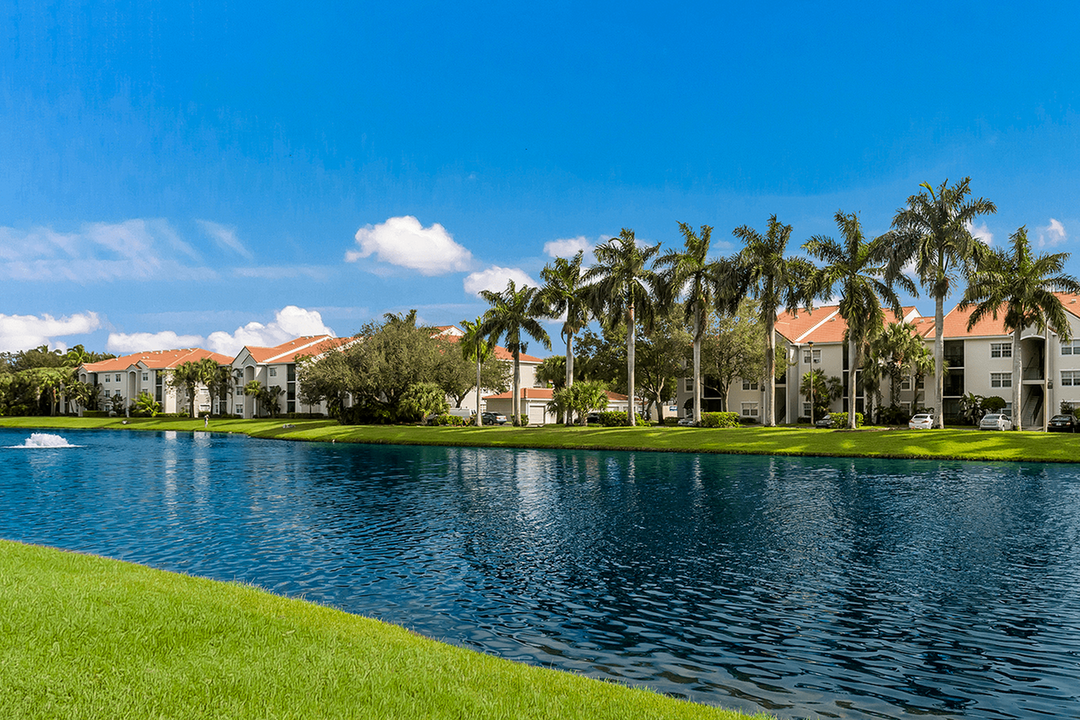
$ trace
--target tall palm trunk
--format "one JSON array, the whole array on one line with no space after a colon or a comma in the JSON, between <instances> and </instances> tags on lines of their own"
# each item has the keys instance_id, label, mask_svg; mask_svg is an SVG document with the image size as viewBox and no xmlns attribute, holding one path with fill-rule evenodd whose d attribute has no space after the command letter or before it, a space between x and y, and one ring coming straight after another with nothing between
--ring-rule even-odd
<instances>
[{"instance_id":1,"label":"tall palm trunk","mask_svg":"<svg viewBox=\"0 0 1080 720\"><path fill-rule=\"evenodd\" d=\"M935 307L935 330L934 353L936 403L935 408L934 425L940 429L944 428L943 414L944 352L943 321L944 311L944 296L937 296Z\"/></svg>"},{"instance_id":2,"label":"tall palm trunk","mask_svg":"<svg viewBox=\"0 0 1080 720\"><path fill-rule=\"evenodd\" d=\"M636 426L634 368L635 370L635 332L636 328L635 317L635 309L632 303L628 309L627 317L628 369L628 426Z\"/></svg>"},{"instance_id":3,"label":"tall palm trunk","mask_svg":"<svg viewBox=\"0 0 1080 720\"><path fill-rule=\"evenodd\" d=\"M766 390L764 400L764 426L775 427L775 415L774 411L775 389L775 314L766 324L766 340L765 367L766 373L765 386Z\"/></svg>"},{"instance_id":4,"label":"tall palm trunk","mask_svg":"<svg viewBox=\"0 0 1080 720\"><path fill-rule=\"evenodd\" d=\"M477 347L476 389L476 423L479 428L483 425L481 409L481 349L480 344L478 342Z\"/></svg>"},{"instance_id":5,"label":"tall palm trunk","mask_svg":"<svg viewBox=\"0 0 1080 720\"><path fill-rule=\"evenodd\" d=\"M701 350L703 330L703 325L699 305L695 303L694 313L695 319L693 350L693 386L694 390L693 405L693 417L695 425L701 425L701 399L702 395L701 382Z\"/></svg>"},{"instance_id":6,"label":"tall palm trunk","mask_svg":"<svg viewBox=\"0 0 1080 720\"><path fill-rule=\"evenodd\" d=\"M855 415L856 407L856 371L859 365L858 350L858 346L849 328L849 365L848 388L849 407L848 408L848 427L852 430L856 428L856 419Z\"/></svg>"},{"instance_id":7,"label":"tall palm trunk","mask_svg":"<svg viewBox=\"0 0 1080 720\"><path fill-rule=\"evenodd\" d=\"M566 372L565 385L568 390L573 385L574 359L572 346L573 334L568 332L566 335L566 355L565 370Z\"/></svg>"},{"instance_id":8,"label":"tall palm trunk","mask_svg":"<svg viewBox=\"0 0 1080 720\"><path fill-rule=\"evenodd\" d=\"M520 389L520 377L519 350L515 349L513 354L514 360L513 394L512 403L512 425L516 426L520 425L520 405L519 401Z\"/></svg>"},{"instance_id":9,"label":"tall palm trunk","mask_svg":"<svg viewBox=\"0 0 1080 720\"><path fill-rule=\"evenodd\" d=\"M1023 361L1020 341L1021 337L1021 328L1017 327L1013 333L1013 386L1012 390L1013 400L1013 411L1012 416L1014 430L1022 430L1022 409Z\"/></svg>"}]
</instances>

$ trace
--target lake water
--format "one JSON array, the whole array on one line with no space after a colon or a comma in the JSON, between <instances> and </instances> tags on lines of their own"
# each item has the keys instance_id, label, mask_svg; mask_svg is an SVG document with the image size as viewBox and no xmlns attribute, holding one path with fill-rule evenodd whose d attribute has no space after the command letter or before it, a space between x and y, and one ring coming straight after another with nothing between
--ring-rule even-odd
<instances>
[{"instance_id":1,"label":"lake water","mask_svg":"<svg viewBox=\"0 0 1080 720\"><path fill-rule=\"evenodd\" d=\"M406 626L427 636L512 659L639 685L704 702L785 717L902 718L1019 718L1080 716L1080 466L780 458L681 454L388 447L290 443L212 434L63 431L60 438L31 441L29 432L0 429L0 537L88 552L223 580L238 580Z\"/></svg>"}]
</instances>

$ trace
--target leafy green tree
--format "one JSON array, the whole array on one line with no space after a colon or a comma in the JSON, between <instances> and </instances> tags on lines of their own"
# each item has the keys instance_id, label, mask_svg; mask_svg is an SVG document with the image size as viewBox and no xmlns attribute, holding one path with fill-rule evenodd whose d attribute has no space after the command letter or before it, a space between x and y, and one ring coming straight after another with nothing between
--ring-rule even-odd
<instances>
[{"instance_id":1,"label":"leafy green tree","mask_svg":"<svg viewBox=\"0 0 1080 720\"><path fill-rule=\"evenodd\" d=\"M970 228L978 216L996 213L996 204L983 198L970 198L970 178L966 177L950 188L947 178L936 190L927 183L919 185L925 190L909 197L907 207L899 209L895 215L889 236L893 251L888 270L888 279L899 277L908 263L913 263L919 282L935 299L935 334L933 354L935 365L935 426L944 427L942 408L944 380L944 300L950 293L959 272L965 277L970 275L987 250L986 245L971 235Z\"/></svg>"},{"instance_id":2,"label":"leafy green tree","mask_svg":"<svg viewBox=\"0 0 1080 720\"><path fill-rule=\"evenodd\" d=\"M844 390L841 380L834 376L826 376L822 370L814 369L804 374L801 380L800 393L807 397L813 397L812 412L811 420L822 417L830 412L830 403L842 397ZM814 388L811 393L811 384Z\"/></svg>"},{"instance_id":3,"label":"leafy green tree","mask_svg":"<svg viewBox=\"0 0 1080 720\"><path fill-rule=\"evenodd\" d=\"M590 412L607 408L608 400L606 385L598 381L580 381L569 387L564 387L554 391L552 401L547 404L550 412L566 416L566 424L571 424L576 414L579 424L584 425Z\"/></svg>"},{"instance_id":4,"label":"leafy green tree","mask_svg":"<svg viewBox=\"0 0 1080 720\"><path fill-rule=\"evenodd\" d=\"M419 382L410 386L402 396L398 415L400 420L417 422L431 415L437 415L445 413L449 408L444 390L437 383L427 382Z\"/></svg>"},{"instance_id":5,"label":"leafy green tree","mask_svg":"<svg viewBox=\"0 0 1080 720\"><path fill-rule=\"evenodd\" d=\"M509 385L509 363L497 359L494 354L494 347L484 354L481 362L474 368L475 352L476 346L470 337L469 344L471 349L465 343L464 337L454 342L437 335L435 339L440 351L431 379L443 389L445 394L451 398L455 407L460 407L469 392L482 388L497 392L505 392Z\"/></svg>"},{"instance_id":6,"label":"leafy green tree","mask_svg":"<svg viewBox=\"0 0 1080 720\"><path fill-rule=\"evenodd\" d=\"M255 405L253 415L260 416L260 404L265 392L263 384L257 380L250 380L244 387L243 393L247 396L253 398Z\"/></svg>"},{"instance_id":7,"label":"leafy green tree","mask_svg":"<svg viewBox=\"0 0 1080 720\"><path fill-rule=\"evenodd\" d=\"M265 387L261 390L260 403L273 419L277 417L281 414L281 397L284 393L283 389L278 385Z\"/></svg>"},{"instance_id":8,"label":"leafy green tree","mask_svg":"<svg viewBox=\"0 0 1080 720\"><path fill-rule=\"evenodd\" d=\"M826 296L839 289L840 299L838 311L847 324L847 337L849 356L848 389L849 406L848 421L850 430L856 428L856 375L862 364L862 351L866 343L883 329L885 318L881 299L891 307L896 317L902 316L899 298L890 283L884 281L885 271L892 251L889 237L883 236L870 241L865 238L856 213L847 214L839 210L834 217L843 239L839 242L827 236L816 236L804 243L803 248L812 256L826 264L814 273L813 280L817 291ZM894 277L894 281L910 293L917 292L913 282L902 274Z\"/></svg>"},{"instance_id":9,"label":"leafy green tree","mask_svg":"<svg viewBox=\"0 0 1080 720\"><path fill-rule=\"evenodd\" d=\"M549 336L537 319L544 312L542 304L538 300L538 289L526 286L517 289L513 280L509 280L506 288L498 293L487 290L481 290L481 297L492 305L479 329L479 333L497 345L500 338L505 336L507 348L513 356L513 388L512 411L514 425L520 425L520 354L527 349L527 343L523 339L523 334L531 337L550 349L551 345Z\"/></svg>"},{"instance_id":10,"label":"leafy green tree","mask_svg":"<svg viewBox=\"0 0 1080 720\"><path fill-rule=\"evenodd\" d=\"M623 320L626 330L627 390L631 409L635 404L636 328L639 320L646 329L652 326L657 291L660 281L659 276L650 265L659 252L660 244L644 247L638 245L632 230L623 227L619 236L597 246L594 252L596 264L586 272L584 278L588 286L586 297L593 314L607 325ZM628 412L628 425L635 425L636 411Z\"/></svg>"},{"instance_id":11,"label":"leafy green tree","mask_svg":"<svg viewBox=\"0 0 1080 720\"><path fill-rule=\"evenodd\" d=\"M637 369L640 380L642 398L647 401L646 418L650 413L650 407L656 407L658 421L662 422L664 401L677 395L678 380L683 376L687 358L687 348L693 344L692 334L687 332L683 324L682 307L669 305L666 311L657 312L652 327L643 334L637 350Z\"/></svg>"},{"instance_id":12,"label":"leafy green tree","mask_svg":"<svg viewBox=\"0 0 1080 720\"><path fill-rule=\"evenodd\" d=\"M543 360L537 367L535 371L536 382L541 383L545 386L549 385L555 389L559 389L567 386L566 363L566 358L563 356L551 356Z\"/></svg>"},{"instance_id":13,"label":"leafy green tree","mask_svg":"<svg viewBox=\"0 0 1080 720\"><path fill-rule=\"evenodd\" d=\"M73 379L64 385L63 394L68 403L76 408L90 408L92 401L96 394L96 388L89 384Z\"/></svg>"},{"instance_id":14,"label":"leafy green tree","mask_svg":"<svg viewBox=\"0 0 1080 720\"><path fill-rule=\"evenodd\" d=\"M814 290L811 280L814 268L806 259L784 256L792 230L791 225L782 225L773 214L769 219L765 236L748 226L737 227L732 233L744 241L744 247L735 259L737 276L744 292L757 301L759 319L765 331L765 378L766 386L763 425L775 427L776 321L778 312L783 309L793 312L801 305L809 307L813 300ZM735 295L741 299L744 293Z\"/></svg>"},{"instance_id":15,"label":"leafy green tree","mask_svg":"<svg viewBox=\"0 0 1080 720\"><path fill-rule=\"evenodd\" d=\"M566 344L566 353L564 359L564 386L572 386L574 378L574 366L573 343L575 335L583 329L589 321L589 311L586 294L584 275L582 269L583 251L579 251L573 258L569 260L559 257L544 267L540 274L545 284L538 295L538 300L544 307L547 314L552 317L566 316L561 328L561 336Z\"/></svg>"},{"instance_id":16,"label":"leafy green tree","mask_svg":"<svg viewBox=\"0 0 1080 720\"><path fill-rule=\"evenodd\" d=\"M316 405L325 400L328 416L341 420L347 397L351 370L343 352L330 352L318 359L308 356L298 358L298 395L302 403L309 405Z\"/></svg>"},{"instance_id":17,"label":"leafy green tree","mask_svg":"<svg viewBox=\"0 0 1080 720\"><path fill-rule=\"evenodd\" d=\"M680 222L679 227L684 239L684 250L670 252L657 259L654 267L661 271L661 305L670 307L681 300L685 322L691 325L693 380L693 416L695 423L700 423L702 382L701 365L702 346L706 334L708 312L715 306L722 312L731 312L738 292L733 264L728 260L710 260L708 256L711 240L711 226L702 225L697 235L687 223Z\"/></svg>"},{"instance_id":18,"label":"leafy green tree","mask_svg":"<svg viewBox=\"0 0 1080 720\"><path fill-rule=\"evenodd\" d=\"M475 385L477 414L476 423L478 427L483 427L483 419L480 411L482 404L482 389L486 387L493 389L502 386L506 383L500 381L497 385L485 385L483 379L483 365L494 358L495 345L480 333L484 319L482 315L474 321L462 320L464 333L459 342L462 354L465 359L476 363L476 375ZM460 399L457 404L460 408Z\"/></svg>"},{"instance_id":19,"label":"leafy green tree","mask_svg":"<svg viewBox=\"0 0 1080 720\"><path fill-rule=\"evenodd\" d=\"M209 393L212 411L215 406L215 399L218 411L224 414L229 413L227 399L232 394L234 386L234 372L232 367L227 365L218 365L209 358L204 358L213 364L213 368L207 367L204 381Z\"/></svg>"},{"instance_id":20,"label":"leafy green tree","mask_svg":"<svg viewBox=\"0 0 1080 720\"><path fill-rule=\"evenodd\" d=\"M990 249L984 253L977 269L971 276L969 285L961 303L962 309L976 305L967 322L969 331L985 316L990 315L995 319L1003 312L1003 326L1013 332L1013 421L1015 430L1022 430L1022 379L1023 357L1020 332L1026 327L1033 326L1042 331L1048 328L1058 335L1062 343L1071 341L1071 328L1066 310L1055 292L1080 293L1080 282L1063 270L1070 253L1032 255L1025 227L1021 227L1010 236L1012 243L1011 250Z\"/></svg>"},{"instance_id":21,"label":"leafy green tree","mask_svg":"<svg viewBox=\"0 0 1080 720\"><path fill-rule=\"evenodd\" d=\"M156 417L161 411L161 406L147 391L142 391L137 397L133 405L133 409L136 414L143 416Z\"/></svg>"},{"instance_id":22,"label":"leafy green tree","mask_svg":"<svg viewBox=\"0 0 1080 720\"><path fill-rule=\"evenodd\" d=\"M600 334L588 328L575 341L575 382L586 380L594 380L604 382L612 389L618 392L625 392L627 388L626 335L625 327L621 325L601 326Z\"/></svg>"},{"instance_id":23,"label":"leafy green tree","mask_svg":"<svg viewBox=\"0 0 1080 720\"><path fill-rule=\"evenodd\" d=\"M728 412L728 395L731 384L736 378L763 380L765 376L765 349L766 345L764 329L758 318L757 305L753 300L744 299L734 313L710 313L706 318L706 328L702 349L703 364L708 375L716 382L721 398L721 411Z\"/></svg>"},{"instance_id":24,"label":"leafy green tree","mask_svg":"<svg viewBox=\"0 0 1080 720\"><path fill-rule=\"evenodd\" d=\"M890 383L890 399L893 404L898 403L903 377L911 377L914 361L917 356L929 354L924 342L918 334L914 325L904 322L895 322L885 326L882 332L874 338L870 345L870 356L882 365Z\"/></svg>"}]
</instances>

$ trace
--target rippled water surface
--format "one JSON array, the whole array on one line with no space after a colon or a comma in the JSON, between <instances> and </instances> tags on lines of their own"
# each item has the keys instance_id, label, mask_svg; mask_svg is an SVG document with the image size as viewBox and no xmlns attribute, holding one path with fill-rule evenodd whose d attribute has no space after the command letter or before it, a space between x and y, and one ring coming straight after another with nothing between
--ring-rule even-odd
<instances>
[{"instance_id":1,"label":"rippled water surface","mask_svg":"<svg viewBox=\"0 0 1080 720\"><path fill-rule=\"evenodd\" d=\"M0 430L0 537L89 552L225 580L240 580L407 626L423 634L505 657L638 684L696 700L786 717L903 718L912 717L1015 718L1080 717L1080 469L1071 465L990 464L477 449L417 448L288 443L200 433L62 432L73 447L26 447L27 431Z\"/></svg>"}]
</instances>

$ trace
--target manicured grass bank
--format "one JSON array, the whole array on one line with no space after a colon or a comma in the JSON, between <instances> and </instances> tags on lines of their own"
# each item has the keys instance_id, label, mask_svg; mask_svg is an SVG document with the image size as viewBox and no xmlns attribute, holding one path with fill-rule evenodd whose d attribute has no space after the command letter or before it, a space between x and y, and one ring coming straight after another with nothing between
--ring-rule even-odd
<instances>
[{"instance_id":1,"label":"manicured grass bank","mask_svg":"<svg viewBox=\"0 0 1080 720\"><path fill-rule=\"evenodd\" d=\"M707 429L671 427L608 428L586 427L496 427L474 428L400 426L342 426L332 421L215 420L210 423L210 431L244 433L258 437L311 441L532 448L564 448L822 456L1064 462L1080 462L1080 435L1033 432L981 432L970 427L920 432L903 429L820 430L805 427ZM132 419L124 426L122 419L36 418L0 418L0 427L53 428L110 428L195 431L203 430L203 422L179 419Z\"/></svg>"},{"instance_id":2,"label":"manicured grass bank","mask_svg":"<svg viewBox=\"0 0 1080 720\"><path fill-rule=\"evenodd\" d=\"M551 670L526 666L428 640L395 626L234 584L219 583L100 558L0 541L0 718L186 718L706 718L736 720L747 716Z\"/></svg>"}]
</instances>

